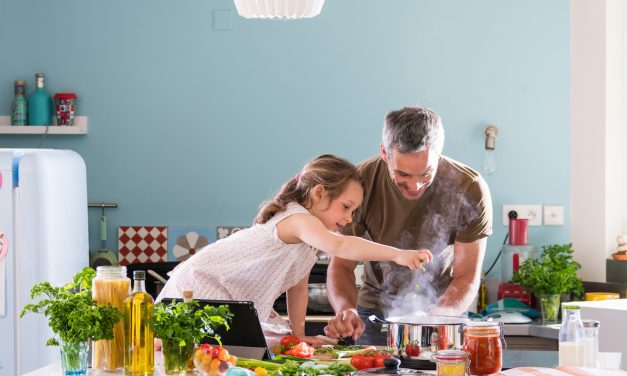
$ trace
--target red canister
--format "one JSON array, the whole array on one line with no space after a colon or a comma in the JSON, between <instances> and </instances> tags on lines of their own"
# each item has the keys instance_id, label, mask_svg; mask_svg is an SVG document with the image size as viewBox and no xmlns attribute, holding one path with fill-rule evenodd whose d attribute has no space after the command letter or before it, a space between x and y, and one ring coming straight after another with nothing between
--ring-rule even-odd
<instances>
[{"instance_id":1,"label":"red canister","mask_svg":"<svg viewBox=\"0 0 627 376\"><path fill-rule=\"evenodd\" d=\"M57 125L62 126L69 126L73 125L74 121L74 117L76 109L76 102L77 96L73 93L59 93L54 95L54 100L55 110Z\"/></svg>"},{"instance_id":2,"label":"red canister","mask_svg":"<svg viewBox=\"0 0 627 376\"><path fill-rule=\"evenodd\" d=\"M509 219L509 245L528 245L528 219Z\"/></svg>"}]
</instances>

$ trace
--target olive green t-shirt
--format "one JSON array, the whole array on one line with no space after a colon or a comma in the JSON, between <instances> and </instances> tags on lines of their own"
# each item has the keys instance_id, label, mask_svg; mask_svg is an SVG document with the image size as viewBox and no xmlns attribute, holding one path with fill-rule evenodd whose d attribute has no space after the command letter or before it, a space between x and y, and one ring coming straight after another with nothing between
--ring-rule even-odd
<instances>
[{"instance_id":1,"label":"olive green t-shirt","mask_svg":"<svg viewBox=\"0 0 627 376\"><path fill-rule=\"evenodd\" d=\"M390 177L386 163L379 157L368 159L358 166L365 185L365 191L363 203L356 213L354 222L343 230L344 233L368 238L376 242L404 249L429 249L434 255L433 263L425 265L425 271L418 270L414 271L393 262L364 262L363 283L359 293L358 304L362 306L400 314L402 310L428 309L441 295L452 281L453 242L470 243L492 234L492 205L488 186L478 172L460 162L441 156L433 183L418 200L408 200L404 198Z\"/></svg>"}]
</instances>

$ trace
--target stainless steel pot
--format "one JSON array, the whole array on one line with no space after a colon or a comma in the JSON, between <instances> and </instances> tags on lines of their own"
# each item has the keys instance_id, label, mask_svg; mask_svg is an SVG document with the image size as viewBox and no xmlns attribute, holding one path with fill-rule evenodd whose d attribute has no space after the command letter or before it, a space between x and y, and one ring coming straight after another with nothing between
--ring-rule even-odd
<instances>
[{"instance_id":1,"label":"stainless steel pot","mask_svg":"<svg viewBox=\"0 0 627 376\"><path fill-rule=\"evenodd\" d=\"M446 316L428 316L410 315L398 317L391 317L384 320L372 315L368 319L374 323L380 323L387 324L388 328L387 337L387 346L402 358L430 360L433 354L439 350L461 350L463 342L463 333L462 328L463 324L469 321L466 317ZM419 353L416 354L415 347L419 347Z\"/></svg>"}]
</instances>

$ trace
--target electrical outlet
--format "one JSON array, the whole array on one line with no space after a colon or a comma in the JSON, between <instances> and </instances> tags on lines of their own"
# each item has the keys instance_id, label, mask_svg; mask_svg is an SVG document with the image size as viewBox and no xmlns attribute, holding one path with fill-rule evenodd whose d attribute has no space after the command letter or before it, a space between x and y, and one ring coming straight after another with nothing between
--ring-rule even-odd
<instances>
[{"instance_id":1,"label":"electrical outlet","mask_svg":"<svg viewBox=\"0 0 627 376\"><path fill-rule=\"evenodd\" d=\"M509 204L503 205L502 218L502 225L509 225L509 220L508 213L513 210L517 212L518 216L517 219L528 219L529 226L542 226L542 205L520 205Z\"/></svg>"},{"instance_id":2,"label":"electrical outlet","mask_svg":"<svg viewBox=\"0 0 627 376\"><path fill-rule=\"evenodd\" d=\"M564 205L544 205L544 225L564 225Z\"/></svg>"}]
</instances>

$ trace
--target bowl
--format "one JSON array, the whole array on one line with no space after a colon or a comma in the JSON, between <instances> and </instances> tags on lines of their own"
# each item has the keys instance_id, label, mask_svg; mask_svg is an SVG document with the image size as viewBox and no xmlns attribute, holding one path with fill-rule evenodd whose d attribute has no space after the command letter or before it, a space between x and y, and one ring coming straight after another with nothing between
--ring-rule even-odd
<instances>
[{"instance_id":1,"label":"bowl","mask_svg":"<svg viewBox=\"0 0 627 376\"><path fill-rule=\"evenodd\" d=\"M214 346L207 344L201 344L195 348L193 355L193 362L199 374L203 376L220 376L225 375L227 371L230 367L234 366L237 360L235 356L229 354L228 350L219 346Z\"/></svg>"},{"instance_id":2,"label":"bowl","mask_svg":"<svg viewBox=\"0 0 627 376\"><path fill-rule=\"evenodd\" d=\"M627 254L617 253L613 253L612 256L613 259L623 261L627 261Z\"/></svg>"}]
</instances>

